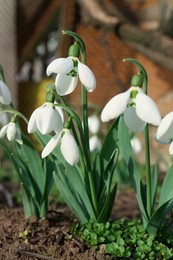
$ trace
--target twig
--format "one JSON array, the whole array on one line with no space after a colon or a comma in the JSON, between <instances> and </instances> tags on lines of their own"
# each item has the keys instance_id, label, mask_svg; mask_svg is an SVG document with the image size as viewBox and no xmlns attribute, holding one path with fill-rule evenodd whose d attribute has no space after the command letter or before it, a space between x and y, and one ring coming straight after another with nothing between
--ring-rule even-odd
<instances>
[{"instance_id":1,"label":"twig","mask_svg":"<svg viewBox=\"0 0 173 260\"><path fill-rule=\"evenodd\" d=\"M40 259L49 260L57 260L57 258L55 258L47 256L41 254L35 253L21 249L18 249L18 251L16 251L22 255L30 256L35 257Z\"/></svg>"}]
</instances>

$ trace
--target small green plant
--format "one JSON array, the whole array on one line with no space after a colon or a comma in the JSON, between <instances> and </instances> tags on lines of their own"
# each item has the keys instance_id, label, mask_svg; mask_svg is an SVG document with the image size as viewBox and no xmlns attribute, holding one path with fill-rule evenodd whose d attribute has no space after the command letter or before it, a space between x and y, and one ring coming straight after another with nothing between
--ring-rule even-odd
<instances>
[{"instance_id":1,"label":"small green plant","mask_svg":"<svg viewBox=\"0 0 173 260\"><path fill-rule=\"evenodd\" d=\"M28 231L26 228L23 232L19 232L19 238L21 238L24 242L25 243L27 244L28 242L28 237L27 239L28 235Z\"/></svg>"},{"instance_id":2,"label":"small green plant","mask_svg":"<svg viewBox=\"0 0 173 260\"><path fill-rule=\"evenodd\" d=\"M157 259L163 260L172 259L173 255L173 236L171 231L165 226L160 229L156 237L153 235L148 234L140 220L121 220L103 223L97 223L92 219L84 224L78 223L73 226L71 230L71 234L76 235L86 242L86 244L90 246L95 249L99 249L99 245L104 245L105 252L113 256L117 259L127 259L127 258L132 260L137 259L141 260L142 259L154 260Z\"/></svg>"}]
</instances>

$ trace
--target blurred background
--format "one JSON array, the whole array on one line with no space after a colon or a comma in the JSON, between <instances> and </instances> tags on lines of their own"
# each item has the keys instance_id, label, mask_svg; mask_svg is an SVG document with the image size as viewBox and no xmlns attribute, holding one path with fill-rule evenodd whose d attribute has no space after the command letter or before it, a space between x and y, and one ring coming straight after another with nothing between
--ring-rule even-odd
<instances>
[{"instance_id":1,"label":"blurred background","mask_svg":"<svg viewBox=\"0 0 173 260\"><path fill-rule=\"evenodd\" d=\"M108 101L112 96L129 88L130 80L133 73L137 72L135 67L129 63L123 63L123 59L129 57L139 60L147 70L149 78L149 94L157 103L163 116L167 113L173 110L173 84L172 80L173 68L173 0L167 0L59 0L0 0L0 62L4 69L5 78L13 96L13 101L19 110L29 117L34 109L44 102L45 89L46 83L54 79L46 76L45 71L48 64L57 57L67 57L68 48L72 41L70 37L62 35L61 30L65 29L73 31L79 34L85 42L87 50L87 64L93 71L96 77L97 83L97 87L95 91L89 95L89 105L91 108L97 106L101 109ZM80 102L80 88L77 88L73 94L67 97L67 101L78 108ZM158 144L155 141L154 148L158 148Z\"/></svg>"}]
</instances>

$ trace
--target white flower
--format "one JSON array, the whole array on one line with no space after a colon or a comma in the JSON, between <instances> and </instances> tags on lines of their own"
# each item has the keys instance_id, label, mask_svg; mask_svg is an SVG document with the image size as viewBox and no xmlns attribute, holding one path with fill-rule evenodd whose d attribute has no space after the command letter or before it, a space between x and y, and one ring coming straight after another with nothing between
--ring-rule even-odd
<instances>
[{"instance_id":1,"label":"white flower","mask_svg":"<svg viewBox=\"0 0 173 260\"><path fill-rule=\"evenodd\" d=\"M4 126L8 124L9 122L9 117L7 113L5 112L0 112L0 125Z\"/></svg>"},{"instance_id":2,"label":"white flower","mask_svg":"<svg viewBox=\"0 0 173 260\"><path fill-rule=\"evenodd\" d=\"M7 86L4 82L0 80L0 103L7 105L9 105L12 101L11 93L10 92Z\"/></svg>"},{"instance_id":3,"label":"white flower","mask_svg":"<svg viewBox=\"0 0 173 260\"><path fill-rule=\"evenodd\" d=\"M131 145L134 152L136 154L140 152L141 152L142 148L142 145L139 139L139 137L138 139L135 135L131 140Z\"/></svg>"},{"instance_id":4,"label":"white flower","mask_svg":"<svg viewBox=\"0 0 173 260\"><path fill-rule=\"evenodd\" d=\"M89 140L89 144L91 152L97 150L99 151L101 148L101 142L97 135L93 135Z\"/></svg>"},{"instance_id":5,"label":"white flower","mask_svg":"<svg viewBox=\"0 0 173 260\"><path fill-rule=\"evenodd\" d=\"M64 58L59 58L54 60L48 65L47 70L46 72L48 76L52 74L52 73L56 73L57 74L55 82L56 90L59 95L63 96L69 94L73 92L77 85L78 79L78 75L81 82L84 85L88 92L92 92L95 88L96 86L96 82L95 77L93 73L88 66L80 62L78 58L71 56L70 57Z\"/></svg>"},{"instance_id":6,"label":"white flower","mask_svg":"<svg viewBox=\"0 0 173 260\"><path fill-rule=\"evenodd\" d=\"M57 145L61 143L61 151L66 161L72 166L77 163L79 159L79 155L78 148L76 142L69 129L62 129L64 130L52 137L45 147L42 152L41 157L44 158L50 154L56 147Z\"/></svg>"},{"instance_id":7,"label":"white flower","mask_svg":"<svg viewBox=\"0 0 173 260\"><path fill-rule=\"evenodd\" d=\"M60 132L63 128L63 124L62 109L57 107L58 106L54 106L54 104L50 102L46 102L40 107L35 110L34 111L31 116L28 125L28 133L32 133L38 130L43 134L47 134L51 132L51 131Z\"/></svg>"},{"instance_id":8,"label":"white flower","mask_svg":"<svg viewBox=\"0 0 173 260\"><path fill-rule=\"evenodd\" d=\"M135 132L139 132L143 130L147 122L153 125L159 125L161 120L161 116L159 111L155 103L151 98L146 95L140 87L131 87L126 91L113 97L106 105L103 110L101 114L101 118L103 122L106 122L112 119L114 119L118 117L122 114L124 113L124 119L126 124L128 128Z\"/></svg>"},{"instance_id":9,"label":"white flower","mask_svg":"<svg viewBox=\"0 0 173 260\"><path fill-rule=\"evenodd\" d=\"M162 144L170 144L169 151L170 154L173 155L173 112L170 112L162 119L160 124L157 130L155 137L158 142Z\"/></svg>"},{"instance_id":10,"label":"white flower","mask_svg":"<svg viewBox=\"0 0 173 260\"><path fill-rule=\"evenodd\" d=\"M19 144L23 144L23 142L21 138L21 134L20 130L17 126L16 123L12 122L8 123L7 125L3 126L1 130L0 131L0 138L3 138L6 134L8 139L10 141L16 140Z\"/></svg>"},{"instance_id":11,"label":"white flower","mask_svg":"<svg viewBox=\"0 0 173 260\"><path fill-rule=\"evenodd\" d=\"M100 130L100 122L97 116L95 115L91 115L93 116L88 117L88 121L89 131L93 134L97 134Z\"/></svg>"}]
</instances>

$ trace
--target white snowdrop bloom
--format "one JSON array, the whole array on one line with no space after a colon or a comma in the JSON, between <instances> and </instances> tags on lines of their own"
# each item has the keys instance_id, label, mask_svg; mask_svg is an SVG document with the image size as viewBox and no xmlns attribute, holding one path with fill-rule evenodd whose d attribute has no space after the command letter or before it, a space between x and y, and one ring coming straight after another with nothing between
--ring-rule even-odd
<instances>
[{"instance_id":1,"label":"white snowdrop bloom","mask_svg":"<svg viewBox=\"0 0 173 260\"><path fill-rule=\"evenodd\" d=\"M7 125L9 122L9 117L7 113L5 112L0 112L0 125L3 126Z\"/></svg>"},{"instance_id":2,"label":"white snowdrop bloom","mask_svg":"<svg viewBox=\"0 0 173 260\"><path fill-rule=\"evenodd\" d=\"M12 122L9 122L7 125L3 126L1 130L0 131L0 138L2 138L6 135L7 135L7 139L10 141L16 140L19 144L23 144L23 142L21 138L21 134L20 130L17 126L16 123Z\"/></svg>"},{"instance_id":3,"label":"white snowdrop bloom","mask_svg":"<svg viewBox=\"0 0 173 260\"><path fill-rule=\"evenodd\" d=\"M155 138L159 143L164 144L170 144L169 151L170 154L173 155L173 112L170 112L162 119L160 124L155 135Z\"/></svg>"},{"instance_id":4,"label":"white snowdrop bloom","mask_svg":"<svg viewBox=\"0 0 173 260\"><path fill-rule=\"evenodd\" d=\"M93 116L88 117L88 124L90 133L95 134L97 134L100 130L100 122L99 118L95 115L91 115Z\"/></svg>"},{"instance_id":5,"label":"white snowdrop bloom","mask_svg":"<svg viewBox=\"0 0 173 260\"><path fill-rule=\"evenodd\" d=\"M4 104L5 105L9 105L12 101L11 93L10 92L7 86L4 82L0 80L0 103Z\"/></svg>"},{"instance_id":6,"label":"white snowdrop bloom","mask_svg":"<svg viewBox=\"0 0 173 260\"><path fill-rule=\"evenodd\" d=\"M56 132L60 132L63 128L63 124L62 109L57 107L58 106L54 106L54 104L50 102L45 102L43 105L35 110L34 111L31 116L29 120L28 127L28 133L32 133L38 130L39 131L44 135L49 133L52 131Z\"/></svg>"},{"instance_id":7,"label":"white snowdrop bloom","mask_svg":"<svg viewBox=\"0 0 173 260\"><path fill-rule=\"evenodd\" d=\"M96 80L94 75L90 68L86 65L80 62L78 58L77 57L69 56L71 57L63 58L59 58L54 60L48 65L47 70L46 72L48 76L52 74L52 73L56 73L57 75L55 81L56 90L59 95L62 96L69 94L73 92L77 85L78 79L78 75L82 84L84 85L88 92L92 92L95 89L96 85Z\"/></svg>"},{"instance_id":8,"label":"white snowdrop bloom","mask_svg":"<svg viewBox=\"0 0 173 260\"><path fill-rule=\"evenodd\" d=\"M143 130L147 122L148 123L157 126L159 125L161 120L161 116L156 104L155 103L151 98L146 95L140 87L132 86L131 88L126 91L113 97L106 105L103 110L101 114L101 119L103 122L107 122L112 119L114 119L118 117L122 114L124 114L124 119L126 124L128 128L135 132L139 132Z\"/></svg>"},{"instance_id":9,"label":"white snowdrop bloom","mask_svg":"<svg viewBox=\"0 0 173 260\"><path fill-rule=\"evenodd\" d=\"M79 158L79 154L77 145L75 140L69 129L63 129L61 132L52 137L43 150L41 156L43 158L47 157L59 144L61 144L60 148L61 148L62 155L63 155L65 160L72 166L78 162Z\"/></svg>"},{"instance_id":10,"label":"white snowdrop bloom","mask_svg":"<svg viewBox=\"0 0 173 260\"><path fill-rule=\"evenodd\" d=\"M79 154L77 145L75 140L69 129L65 129L63 135L61 142L61 151L65 159L69 164L73 166L73 165L77 163L79 159Z\"/></svg>"},{"instance_id":11,"label":"white snowdrop bloom","mask_svg":"<svg viewBox=\"0 0 173 260\"><path fill-rule=\"evenodd\" d=\"M131 145L134 152L136 154L140 152L141 152L142 148L142 146L141 142L138 137L134 136L131 140Z\"/></svg>"},{"instance_id":12,"label":"white snowdrop bloom","mask_svg":"<svg viewBox=\"0 0 173 260\"><path fill-rule=\"evenodd\" d=\"M92 135L94 136L90 137L89 142L90 150L91 152L96 150L100 151L101 147L101 142L97 135Z\"/></svg>"}]
</instances>

